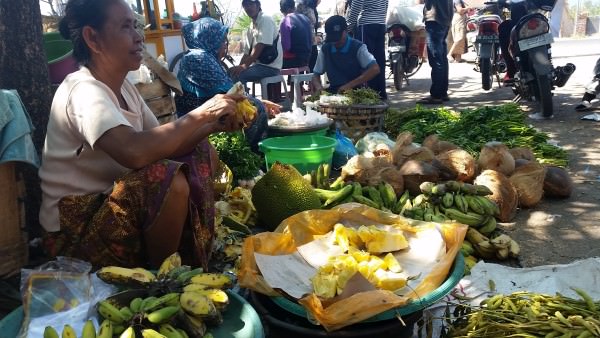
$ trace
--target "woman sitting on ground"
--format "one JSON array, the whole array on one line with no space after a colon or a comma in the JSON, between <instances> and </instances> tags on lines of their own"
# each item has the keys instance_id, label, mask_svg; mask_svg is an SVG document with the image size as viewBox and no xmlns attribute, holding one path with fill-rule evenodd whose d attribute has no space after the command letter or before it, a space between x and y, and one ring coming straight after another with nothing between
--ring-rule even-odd
<instances>
[{"instance_id":1,"label":"woman sitting on ground","mask_svg":"<svg viewBox=\"0 0 600 338\"><path fill-rule=\"evenodd\" d=\"M136 30L136 20L128 3L123 0L70 0L66 5L64 18L60 22L60 34L74 43L73 55L81 65L80 70L67 76L58 89L53 100L47 131L40 174L43 197L40 213L40 221L45 230L44 246L50 256L72 256L88 261L95 267L111 265L157 267L165 257L177 251L190 263L207 267L214 234L214 210L211 150L207 138L211 133L239 130L243 124L235 115L237 97L217 95L176 121L161 126L136 89L125 77L129 71L138 69L142 60L143 38Z\"/></svg>"},{"instance_id":2,"label":"woman sitting on ground","mask_svg":"<svg viewBox=\"0 0 600 338\"><path fill-rule=\"evenodd\" d=\"M184 39L189 50L181 59L177 76L181 84L184 94L175 98L178 116L183 116L195 107L217 94L226 93L234 84L221 60L227 54L228 42L227 37L228 29L218 21L209 17L205 17L186 25L181 29ZM266 136L268 118L279 113L280 106L269 101L250 98L251 102L258 108L258 115L255 122L245 131L246 138L252 149L257 152L257 143Z\"/></svg>"}]
</instances>

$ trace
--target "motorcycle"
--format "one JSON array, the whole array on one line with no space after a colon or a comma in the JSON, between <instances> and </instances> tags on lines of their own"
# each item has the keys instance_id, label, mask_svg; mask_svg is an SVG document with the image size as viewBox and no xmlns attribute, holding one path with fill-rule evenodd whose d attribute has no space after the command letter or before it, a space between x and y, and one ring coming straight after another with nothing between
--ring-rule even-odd
<instances>
[{"instance_id":1,"label":"motorcycle","mask_svg":"<svg viewBox=\"0 0 600 338\"><path fill-rule=\"evenodd\" d=\"M552 92L554 88L564 86L575 70L575 64L569 63L561 67L554 67L551 58L551 46L553 39L547 17L543 14L552 11L557 0L527 0L519 2L512 2L508 0L498 0L498 5L502 8L509 8L511 15L511 19L504 22L500 25L512 25L508 39L508 51L514 61L515 69L514 79L510 83L516 96L512 101L517 102L523 99L539 102L540 113L534 116L545 118L551 118L553 114ZM503 32L499 39L503 39Z\"/></svg>"},{"instance_id":2,"label":"motorcycle","mask_svg":"<svg viewBox=\"0 0 600 338\"><path fill-rule=\"evenodd\" d=\"M409 7L399 7L393 10L393 15L387 18L387 66L390 68L396 90L402 89L404 83L409 84L408 79L416 73L421 67L424 61L426 42L426 33L422 23L422 14Z\"/></svg>"},{"instance_id":3,"label":"motorcycle","mask_svg":"<svg viewBox=\"0 0 600 338\"><path fill-rule=\"evenodd\" d=\"M482 88L489 91L493 85L494 76L500 86L500 78L499 74L506 72L506 66L500 54L499 37L498 27L503 21L502 17L497 5L493 6L487 6L477 11L477 14L469 18L466 24L469 38L470 31L473 46L477 56L475 66L475 70L480 72L482 76Z\"/></svg>"}]
</instances>

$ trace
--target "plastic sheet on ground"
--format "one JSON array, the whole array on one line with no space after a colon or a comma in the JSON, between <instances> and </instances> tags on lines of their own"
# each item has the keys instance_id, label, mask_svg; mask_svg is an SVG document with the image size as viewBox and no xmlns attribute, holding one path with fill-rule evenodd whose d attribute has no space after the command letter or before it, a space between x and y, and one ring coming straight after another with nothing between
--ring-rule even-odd
<instances>
[{"instance_id":1,"label":"plastic sheet on ground","mask_svg":"<svg viewBox=\"0 0 600 338\"><path fill-rule=\"evenodd\" d=\"M594 299L600 299L600 257L594 257L567 264L555 265L549 265L527 268L515 268L497 264L487 263L481 261L471 269L471 275L464 277L449 295L424 311L424 316L433 320L433 337L439 337L441 328L444 323L441 319L449 302L460 302L455 296L471 298L470 304L476 306L483 300L495 294L508 294L519 291L524 291L554 295L558 292L567 297L578 299L579 297L571 288L573 287L583 289ZM490 281L493 281L494 291L490 290Z\"/></svg>"}]
</instances>

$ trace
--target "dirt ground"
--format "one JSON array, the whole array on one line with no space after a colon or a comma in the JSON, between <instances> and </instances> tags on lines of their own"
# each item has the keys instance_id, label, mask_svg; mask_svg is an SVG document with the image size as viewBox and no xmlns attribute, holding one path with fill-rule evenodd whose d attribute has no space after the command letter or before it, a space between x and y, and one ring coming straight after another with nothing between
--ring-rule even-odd
<instances>
[{"instance_id":1,"label":"dirt ground","mask_svg":"<svg viewBox=\"0 0 600 338\"><path fill-rule=\"evenodd\" d=\"M521 245L520 266L529 267L550 264L562 264L589 257L600 256L600 221L600 150L596 143L600 138L600 123L593 121L584 121L579 118L592 112L581 113L574 110L584 92L584 87L592 78L592 69L599 55L590 55L578 57L560 57L553 60L555 65L562 65L568 62L574 63L578 67L565 87L556 89L553 100L555 110L554 119L541 121L530 120L533 126L549 134L552 142L568 151L569 157L568 171L574 182L574 192L568 200L552 200L544 199L534 208L519 210L513 222L500 224L502 228ZM500 87L496 82L490 91L481 90L481 74L475 71L473 62L450 64L450 101L444 104L457 110L485 105L495 105L511 102L514 96L510 88ZM429 94L430 76L430 67L426 62L416 75L409 80L409 85L397 92L388 78L390 106L402 108L414 108L416 99ZM535 111L536 103L521 102L522 107L527 114ZM474 55L467 54L465 60L474 60Z\"/></svg>"}]
</instances>

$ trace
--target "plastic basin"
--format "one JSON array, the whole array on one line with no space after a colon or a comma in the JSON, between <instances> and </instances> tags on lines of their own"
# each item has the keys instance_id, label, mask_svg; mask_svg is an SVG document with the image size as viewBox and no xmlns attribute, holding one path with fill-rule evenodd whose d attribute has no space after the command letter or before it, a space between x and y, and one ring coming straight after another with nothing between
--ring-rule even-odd
<instances>
[{"instance_id":1,"label":"plastic basin","mask_svg":"<svg viewBox=\"0 0 600 338\"><path fill-rule=\"evenodd\" d=\"M60 83L69 74L79 69L73 54L73 45L71 41L58 38L54 36L46 38L44 43L46 54L50 79L51 83Z\"/></svg>"},{"instance_id":2,"label":"plastic basin","mask_svg":"<svg viewBox=\"0 0 600 338\"><path fill-rule=\"evenodd\" d=\"M269 168L277 161L281 163L293 165L301 174L305 174L317 169L320 164L325 163L331 165L332 157L337 141L330 137L315 135L298 135L296 136L288 136L268 138L259 143L259 148L265 155L266 167Z\"/></svg>"}]
</instances>

